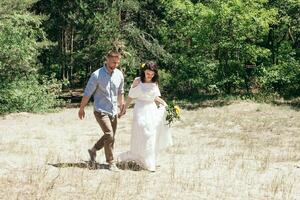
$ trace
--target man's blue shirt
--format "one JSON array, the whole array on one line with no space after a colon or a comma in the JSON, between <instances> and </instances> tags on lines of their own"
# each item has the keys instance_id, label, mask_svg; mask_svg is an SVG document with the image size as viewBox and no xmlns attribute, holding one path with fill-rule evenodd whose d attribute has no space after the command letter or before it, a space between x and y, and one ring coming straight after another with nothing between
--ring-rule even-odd
<instances>
[{"instance_id":1,"label":"man's blue shirt","mask_svg":"<svg viewBox=\"0 0 300 200\"><path fill-rule=\"evenodd\" d=\"M84 92L84 96L88 96L89 97L93 95L94 99L94 110L98 112L102 112L114 116L117 114L117 109L118 95L123 94L124 92L124 77L122 72L118 69L114 69L113 73L110 75L105 65L99 69L92 73L91 77L90 77Z\"/></svg>"}]
</instances>

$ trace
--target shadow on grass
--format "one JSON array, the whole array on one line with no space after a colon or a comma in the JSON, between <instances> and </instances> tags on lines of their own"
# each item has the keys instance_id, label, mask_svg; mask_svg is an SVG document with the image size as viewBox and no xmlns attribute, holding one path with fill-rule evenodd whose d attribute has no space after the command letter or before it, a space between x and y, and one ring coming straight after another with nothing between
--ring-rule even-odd
<instances>
[{"instance_id":1,"label":"shadow on grass","mask_svg":"<svg viewBox=\"0 0 300 200\"><path fill-rule=\"evenodd\" d=\"M57 163L53 164L49 163L47 164L58 168L85 168L90 170L107 169L107 170L109 169L109 165L107 164L102 164L95 162L87 161L83 161L85 162L69 163ZM129 161L127 162L120 162L116 163L116 165L119 169L123 170L140 171L144 169L140 166L140 165L133 161Z\"/></svg>"},{"instance_id":2,"label":"shadow on grass","mask_svg":"<svg viewBox=\"0 0 300 200\"><path fill-rule=\"evenodd\" d=\"M300 98L292 100L290 100L279 101L279 100L277 101L275 100L271 102L275 105L281 106L283 105L288 106L293 109L299 111L300 111Z\"/></svg>"},{"instance_id":3,"label":"shadow on grass","mask_svg":"<svg viewBox=\"0 0 300 200\"><path fill-rule=\"evenodd\" d=\"M136 171L140 171L144 170L142 166L141 166L137 163L134 161L121 161L123 162L119 162L116 164L119 169L126 170Z\"/></svg>"},{"instance_id":4,"label":"shadow on grass","mask_svg":"<svg viewBox=\"0 0 300 200\"><path fill-rule=\"evenodd\" d=\"M94 162L86 161L82 162L72 163L57 163L53 164L49 163L47 164L50 165L54 167L61 168L68 168L72 167L79 168L86 168L91 170L104 169L109 169L109 166L106 164L102 164Z\"/></svg>"},{"instance_id":5,"label":"shadow on grass","mask_svg":"<svg viewBox=\"0 0 300 200\"><path fill-rule=\"evenodd\" d=\"M278 106L287 106L291 108L292 109L299 111L300 109L300 97L286 97L280 96L277 94L266 94L262 93L260 94L252 95L250 99L260 103L261 102Z\"/></svg>"},{"instance_id":6,"label":"shadow on grass","mask_svg":"<svg viewBox=\"0 0 300 200\"><path fill-rule=\"evenodd\" d=\"M230 105L238 101L245 100L251 100L255 102L262 103L260 102L272 104L280 106L288 106L292 109L299 111L300 109L300 97L297 98L287 99L280 98L274 95L258 94L233 94L231 95L204 95L196 97L185 98L179 99L175 99L176 103L177 104L182 108L189 110L191 110L199 108L214 107L221 107L225 106Z\"/></svg>"},{"instance_id":7,"label":"shadow on grass","mask_svg":"<svg viewBox=\"0 0 300 200\"><path fill-rule=\"evenodd\" d=\"M228 96L208 95L202 95L204 96L199 96L195 98L196 97L177 99L179 100L175 100L178 105L182 108L189 110L192 110L200 108L213 107L219 107L226 106L231 104L237 99L239 99L235 96Z\"/></svg>"}]
</instances>

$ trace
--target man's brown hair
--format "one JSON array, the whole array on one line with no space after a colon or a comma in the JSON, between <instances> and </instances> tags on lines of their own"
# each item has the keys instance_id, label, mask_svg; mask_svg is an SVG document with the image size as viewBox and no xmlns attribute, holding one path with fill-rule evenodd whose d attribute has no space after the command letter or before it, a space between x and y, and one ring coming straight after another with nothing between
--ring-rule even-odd
<instances>
[{"instance_id":1,"label":"man's brown hair","mask_svg":"<svg viewBox=\"0 0 300 200\"><path fill-rule=\"evenodd\" d=\"M116 57L121 58L121 53L119 51L112 49L114 50L110 50L107 54L106 56L107 58L112 57Z\"/></svg>"}]
</instances>

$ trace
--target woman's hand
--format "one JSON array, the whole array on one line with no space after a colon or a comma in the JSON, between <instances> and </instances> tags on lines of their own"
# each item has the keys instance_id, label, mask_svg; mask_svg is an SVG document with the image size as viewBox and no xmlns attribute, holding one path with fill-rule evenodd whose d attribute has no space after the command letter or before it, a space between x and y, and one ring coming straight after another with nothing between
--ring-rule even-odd
<instances>
[{"instance_id":1,"label":"woman's hand","mask_svg":"<svg viewBox=\"0 0 300 200\"><path fill-rule=\"evenodd\" d=\"M162 100L161 104L166 107L168 106L166 102L163 100Z\"/></svg>"},{"instance_id":2,"label":"woman's hand","mask_svg":"<svg viewBox=\"0 0 300 200\"><path fill-rule=\"evenodd\" d=\"M162 99L160 97L156 97L155 100L157 102L162 105L166 107L168 106L166 102Z\"/></svg>"},{"instance_id":3,"label":"woman's hand","mask_svg":"<svg viewBox=\"0 0 300 200\"><path fill-rule=\"evenodd\" d=\"M141 82L139 78L137 79L135 79L132 84L133 89L135 87Z\"/></svg>"}]
</instances>

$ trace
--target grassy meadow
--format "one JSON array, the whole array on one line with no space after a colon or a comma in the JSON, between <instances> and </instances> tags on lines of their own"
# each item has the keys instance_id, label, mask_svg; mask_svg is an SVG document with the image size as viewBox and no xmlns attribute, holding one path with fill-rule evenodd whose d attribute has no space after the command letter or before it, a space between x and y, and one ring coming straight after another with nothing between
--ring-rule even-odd
<instances>
[{"instance_id":1,"label":"grassy meadow","mask_svg":"<svg viewBox=\"0 0 300 200\"><path fill-rule=\"evenodd\" d=\"M288 106L278 106L247 101L232 101L228 105L209 107L202 107L192 110L182 110L181 121L177 121L171 128L174 145L160 155L157 170L154 174L145 170L137 171L128 169L117 172L112 172L106 169L105 165L104 151L99 152L97 157L98 167L94 169L89 168L86 162L88 158L87 149L91 147L102 134L92 113L92 107L86 108L86 118L82 121L78 119L77 114L78 110L74 108L66 109L56 113L39 114L15 113L0 117L0 199L88 199L133 200L182 200L219 199L283 200L293 200L300 199L300 111ZM119 120L115 146L115 155L129 149L130 135L130 126L133 112L129 110L125 116Z\"/></svg>"}]
</instances>

